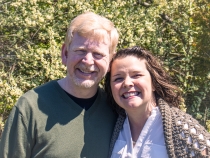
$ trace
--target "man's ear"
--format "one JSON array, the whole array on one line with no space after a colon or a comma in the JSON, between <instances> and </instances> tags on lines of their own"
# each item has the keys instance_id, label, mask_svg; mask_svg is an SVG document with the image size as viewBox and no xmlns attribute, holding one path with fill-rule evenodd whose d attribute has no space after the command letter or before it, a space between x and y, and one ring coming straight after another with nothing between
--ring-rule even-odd
<instances>
[{"instance_id":1,"label":"man's ear","mask_svg":"<svg viewBox=\"0 0 210 158\"><path fill-rule=\"evenodd\" d=\"M65 44L64 45L63 43L61 52L62 64L65 65L66 65L68 52Z\"/></svg>"}]
</instances>

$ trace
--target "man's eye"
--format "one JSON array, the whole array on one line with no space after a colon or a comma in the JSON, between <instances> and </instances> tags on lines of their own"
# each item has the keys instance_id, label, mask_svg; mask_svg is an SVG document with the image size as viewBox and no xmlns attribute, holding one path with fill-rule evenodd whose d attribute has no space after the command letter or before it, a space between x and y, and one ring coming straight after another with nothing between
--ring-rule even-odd
<instances>
[{"instance_id":1,"label":"man's eye","mask_svg":"<svg viewBox=\"0 0 210 158\"><path fill-rule=\"evenodd\" d=\"M76 50L75 52L78 54L85 54L87 52L84 50Z\"/></svg>"},{"instance_id":2,"label":"man's eye","mask_svg":"<svg viewBox=\"0 0 210 158\"><path fill-rule=\"evenodd\" d=\"M98 59L100 59L104 57L104 55L96 52L94 53L93 53L95 58Z\"/></svg>"}]
</instances>

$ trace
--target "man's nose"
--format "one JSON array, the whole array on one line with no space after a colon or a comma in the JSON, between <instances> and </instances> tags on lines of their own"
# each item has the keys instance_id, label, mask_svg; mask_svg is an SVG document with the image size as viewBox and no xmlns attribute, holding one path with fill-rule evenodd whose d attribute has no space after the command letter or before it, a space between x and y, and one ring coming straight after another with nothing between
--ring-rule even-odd
<instances>
[{"instance_id":1,"label":"man's nose","mask_svg":"<svg viewBox=\"0 0 210 158\"><path fill-rule=\"evenodd\" d=\"M94 63L94 58L92 53L88 52L88 54L87 52L85 56L84 56L82 61L86 64L89 65L93 65Z\"/></svg>"}]
</instances>

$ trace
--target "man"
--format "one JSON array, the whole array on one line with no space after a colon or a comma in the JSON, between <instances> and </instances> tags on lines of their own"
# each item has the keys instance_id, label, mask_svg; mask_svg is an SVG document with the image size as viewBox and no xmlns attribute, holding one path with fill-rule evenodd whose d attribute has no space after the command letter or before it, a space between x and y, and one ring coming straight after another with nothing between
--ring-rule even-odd
<instances>
[{"instance_id":1,"label":"man","mask_svg":"<svg viewBox=\"0 0 210 158\"><path fill-rule=\"evenodd\" d=\"M80 157L91 158L108 158L109 145L114 125L116 121L116 116L106 103L106 96L103 90L99 87L99 83L108 70L109 65L109 61L115 51L118 40L118 33L112 22L105 18L90 12L79 15L73 19L68 29L64 45L61 52L62 62L67 68L67 74L65 78L58 80L49 82L28 92L22 96L20 98L14 107L7 121L0 143L0 157L17 158L35 157L38 158L62 158L67 157L76 158Z\"/></svg>"}]
</instances>

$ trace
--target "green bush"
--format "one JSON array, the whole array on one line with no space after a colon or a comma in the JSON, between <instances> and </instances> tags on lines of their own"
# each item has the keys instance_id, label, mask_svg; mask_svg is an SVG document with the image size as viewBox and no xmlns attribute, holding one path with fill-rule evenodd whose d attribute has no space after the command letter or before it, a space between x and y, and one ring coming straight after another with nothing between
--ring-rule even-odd
<instances>
[{"instance_id":1,"label":"green bush","mask_svg":"<svg viewBox=\"0 0 210 158\"><path fill-rule=\"evenodd\" d=\"M66 73L65 67L61 64L60 53L67 27L70 21L77 15L86 11L92 11L108 18L113 21L120 33L120 39L118 48L122 48L137 45L142 46L150 50L163 60L165 68L172 76L175 83L179 85L184 95L186 102L182 107L197 119L210 131L210 107L202 102L210 92L210 60L209 56L210 48L210 32L209 25L210 19L209 4L207 0L199 0L195 1L187 0L118 0L114 1L106 0L15 0L0 0L0 92L0 117L0 128L3 128L4 123L11 109L19 97L21 95L28 90L44 83L50 80L63 77Z\"/></svg>"}]
</instances>

